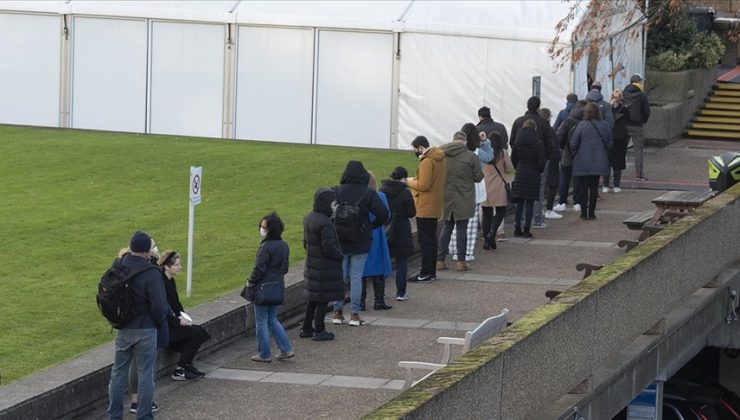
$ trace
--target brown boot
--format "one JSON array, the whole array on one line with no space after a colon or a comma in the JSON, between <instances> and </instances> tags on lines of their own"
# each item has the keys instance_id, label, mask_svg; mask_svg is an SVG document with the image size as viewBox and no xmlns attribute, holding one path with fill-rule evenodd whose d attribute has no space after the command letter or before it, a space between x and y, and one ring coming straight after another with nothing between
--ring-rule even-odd
<instances>
[{"instance_id":1,"label":"brown boot","mask_svg":"<svg viewBox=\"0 0 740 420\"><path fill-rule=\"evenodd\" d=\"M456 264L456 270L459 271L467 271L469 270L469 266L467 262L465 261L458 261Z\"/></svg>"},{"instance_id":2,"label":"brown boot","mask_svg":"<svg viewBox=\"0 0 740 420\"><path fill-rule=\"evenodd\" d=\"M334 313L332 321L333 324L337 324L339 325L343 324L345 320L342 310L337 310L339 311L334 311Z\"/></svg>"},{"instance_id":3,"label":"brown boot","mask_svg":"<svg viewBox=\"0 0 740 420\"><path fill-rule=\"evenodd\" d=\"M437 261L436 266L436 270L441 271L443 271L447 269L445 262L446 261Z\"/></svg>"},{"instance_id":4,"label":"brown boot","mask_svg":"<svg viewBox=\"0 0 740 420\"><path fill-rule=\"evenodd\" d=\"M349 323L350 326L359 326L363 324L364 324L365 320L364 319L360 317L360 315L356 313L352 313Z\"/></svg>"}]
</instances>

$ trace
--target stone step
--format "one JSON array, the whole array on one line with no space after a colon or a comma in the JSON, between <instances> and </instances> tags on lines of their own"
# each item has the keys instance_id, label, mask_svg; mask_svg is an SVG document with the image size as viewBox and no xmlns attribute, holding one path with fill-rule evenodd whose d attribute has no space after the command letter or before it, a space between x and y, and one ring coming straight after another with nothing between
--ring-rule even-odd
<instances>
[{"instance_id":1,"label":"stone step","mask_svg":"<svg viewBox=\"0 0 740 420\"><path fill-rule=\"evenodd\" d=\"M740 97L740 90L731 90L719 89L714 91L714 94L718 96L723 96Z\"/></svg>"},{"instance_id":2,"label":"stone step","mask_svg":"<svg viewBox=\"0 0 740 420\"><path fill-rule=\"evenodd\" d=\"M740 132L740 121L736 121L736 124L720 123L705 123L699 122L691 124L690 129L720 130L725 131L729 131Z\"/></svg>"},{"instance_id":3,"label":"stone step","mask_svg":"<svg viewBox=\"0 0 740 420\"><path fill-rule=\"evenodd\" d=\"M719 95L715 96L710 96L708 99L709 102L714 103L727 103L740 104L740 97L728 96L724 96Z\"/></svg>"},{"instance_id":4,"label":"stone step","mask_svg":"<svg viewBox=\"0 0 740 420\"><path fill-rule=\"evenodd\" d=\"M699 115L712 116L735 117L740 117L740 111L723 110L713 109L699 109Z\"/></svg>"},{"instance_id":5,"label":"stone step","mask_svg":"<svg viewBox=\"0 0 740 420\"><path fill-rule=\"evenodd\" d=\"M707 109L728 110L735 111L739 111L740 113L740 104L718 103L717 103L710 102L705 104L705 108Z\"/></svg>"},{"instance_id":6,"label":"stone step","mask_svg":"<svg viewBox=\"0 0 740 420\"><path fill-rule=\"evenodd\" d=\"M740 124L740 115L738 115L737 118L723 117L698 116L694 119L693 123L715 123L736 124Z\"/></svg>"},{"instance_id":7,"label":"stone step","mask_svg":"<svg viewBox=\"0 0 740 420\"><path fill-rule=\"evenodd\" d=\"M740 84L732 83L724 83L722 82L715 85L717 89L726 90L735 90L740 91Z\"/></svg>"},{"instance_id":8,"label":"stone step","mask_svg":"<svg viewBox=\"0 0 740 420\"><path fill-rule=\"evenodd\" d=\"M724 138L736 140L740 141L740 135L736 132L718 131L714 130L692 129L687 130L687 134L689 138L705 137L712 138Z\"/></svg>"}]
</instances>

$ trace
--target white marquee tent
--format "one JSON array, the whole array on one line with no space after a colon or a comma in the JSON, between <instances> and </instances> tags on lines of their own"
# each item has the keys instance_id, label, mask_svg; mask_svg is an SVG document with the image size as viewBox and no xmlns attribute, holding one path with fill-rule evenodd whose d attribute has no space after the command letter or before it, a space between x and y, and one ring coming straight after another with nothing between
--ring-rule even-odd
<instances>
[{"instance_id":1,"label":"white marquee tent","mask_svg":"<svg viewBox=\"0 0 740 420\"><path fill-rule=\"evenodd\" d=\"M508 126L525 111L526 99L533 94L533 78L538 77L543 105L557 112L569 91L585 96L587 59L558 71L546 53L559 20L566 15L572 3L554 1L69 1L2 1L0 9L0 123L104 130L384 148L406 148L417 134L426 135L434 144L446 143L465 121L477 122L476 111L482 104L491 107L494 118ZM614 82L614 87L624 86L624 78L643 69L642 40L637 39L624 50L600 59L595 77L607 82L606 75L617 60L626 66ZM614 37L626 36L614 28Z\"/></svg>"}]
</instances>

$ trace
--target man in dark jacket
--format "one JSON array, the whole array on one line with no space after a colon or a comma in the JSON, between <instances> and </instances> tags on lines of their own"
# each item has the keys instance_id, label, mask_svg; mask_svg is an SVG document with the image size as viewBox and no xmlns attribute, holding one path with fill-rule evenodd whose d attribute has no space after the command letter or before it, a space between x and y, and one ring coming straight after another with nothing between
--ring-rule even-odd
<instances>
[{"instance_id":1,"label":"man in dark jacket","mask_svg":"<svg viewBox=\"0 0 740 420\"><path fill-rule=\"evenodd\" d=\"M389 217L389 213L386 207L374 190L368 188L369 174L360 161L349 161L340 181L340 185L333 188L337 196L338 205L348 204L357 206L359 213L359 225L355 227L356 231L354 237L359 239L352 241L342 237L342 231L338 229L341 247L344 258L342 264L344 281L350 283L350 294L352 313L349 323L350 326L360 326L364 321L359 314L361 307L361 297L362 275L372 239L372 230L385 224ZM340 324L344 323L343 309L344 303L342 299L335 301L333 323ZM369 222L369 213L374 215L374 222ZM335 227L338 222L335 218Z\"/></svg>"},{"instance_id":2,"label":"man in dark jacket","mask_svg":"<svg viewBox=\"0 0 740 420\"><path fill-rule=\"evenodd\" d=\"M334 339L334 334L325 330L324 318L327 308L327 303L344 299L344 293L342 265L343 256L336 230L330 219L333 207L336 203L336 194L333 190L321 188L315 192L313 209L304 219L304 236L303 245L306 252L306 257L304 271L304 285L308 299L303 326L299 337L306 338L313 337L313 341L326 341Z\"/></svg>"},{"instance_id":3,"label":"man in dark jacket","mask_svg":"<svg viewBox=\"0 0 740 420\"><path fill-rule=\"evenodd\" d=\"M568 117L570 113L575 106L578 101L578 97L575 93L571 93L566 96L566 107L559 112L555 121L553 125L553 128L556 132L560 126Z\"/></svg>"},{"instance_id":4,"label":"man in dark jacket","mask_svg":"<svg viewBox=\"0 0 740 420\"><path fill-rule=\"evenodd\" d=\"M632 140L635 154L635 176L637 181L648 181L644 174L643 161L644 135L643 127L650 117L650 107L647 95L645 93L642 85L643 79L640 74L636 74L630 77L630 85L624 88L623 92L625 112L627 117L627 131Z\"/></svg>"},{"instance_id":5,"label":"man in dark jacket","mask_svg":"<svg viewBox=\"0 0 740 420\"><path fill-rule=\"evenodd\" d=\"M483 106L478 111L479 122L476 126L478 133L483 133L487 137L491 131L499 132L503 140L504 149L508 149L509 140L507 131L504 125L493 120L491 116L490 108Z\"/></svg>"},{"instance_id":6,"label":"man in dark jacket","mask_svg":"<svg viewBox=\"0 0 740 420\"><path fill-rule=\"evenodd\" d=\"M123 415L123 402L125 394L125 387L131 362L135 357L138 374L138 398L137 419L152 419L152 403L154 391L154 368L157 350L158 328L161 332L160 339L168 343L167 330L167 320L168 308L161 273L147 261L155 244L146 233L138 231L132 236L129 247L132 253L124 255L121 261L124 270L129 273L140 272L129 281L133 296L129 319L117 332L115 342L115 353L109 386L109 405L107 411L110 419L121 419Z\"/></svg>"},{"instance_id":7,"label":"man in dark jacket","mask_svg":"<svg viewBox=\"0 0 740 420\"><path fill-rule=\"evenodd\" d=\"M573 199L574 205L573 207L574 211L580 212L581 208L575 195L578 190L577 185L577 180L572 177L572 161L573 157L570 147L569 141L576 127L583 117L583 109L587 103L584 99L577 102L576 106L572 109L568 117L559 127L556 134L559 145L562 151L560 179L559 204L553 208L557 211L565 211L571 180L573 179L573 187L574 195Z\"/></svg>"},{"instance_id":8,"label":"man in dark jacket","mask_svg":"<svg viewBox=\"0 0 740 420\"><path fill-rule=\"evenodd\" d=\"M464 132L459 131L454 134L452 143L445 144L441 148L445 155L447 164L447 179L445 184L443 225L439 240L437 260L437 270L446 270L445 261L453 229L456 228L457 256L466 256L467 238L467 230L468 220L474 216L476 204L475 199L475 183L481 181L484 177L478 156L466 147L467 137ZM469 269L468 264L463 258L459 258L456 266L458 271L465 271Z\"/></svg>"},{"instance_id":9,"label":"man in dark jacket","mask_svg":"<svg viewBox=\"0 0 740 420\"><path fill-rule=\"evenodd\" d=\"M586 97L586 101L595 103L599 108L601 115L602 119L606 121L613 130L614 124L614 120L613 113L609 104L605 101L601 92L601 82L597 81L592 84L592 90L588 93Z\"/></svg>"},{"instance_id":10,"label":"man in dark jacket","mask_svg":"<svg viewBox=\"0 0 740 420\"><path fill-rule=\"evenodd\" d=\"M544 221L543 207L544 193L546 186L549 162L557 158L558 153L557 146L557 142L553 131L548 121L540 116L538 112L540 107L541 102L539 97L533 95L527 102L527 112L522 116L516 119L512 126L511 135L511 145L515 144L517 134L526 120L533 120L536 125L536 131L538 139L543 142L545 153L546 165L541 175L540 190L539 199L534 202L534 212L532 228L539 229L546 228L547 224Z\"/></svg>"}]
</instances>

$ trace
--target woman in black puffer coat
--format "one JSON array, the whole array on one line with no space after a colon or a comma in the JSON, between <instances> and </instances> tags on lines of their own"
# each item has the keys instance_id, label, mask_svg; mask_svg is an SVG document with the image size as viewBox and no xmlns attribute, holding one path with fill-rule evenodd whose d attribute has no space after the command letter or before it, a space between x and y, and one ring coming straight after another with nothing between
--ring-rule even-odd
<instances>
[{"instance_id":1,"label":"woman in black puffer coat","mask_svg":"<svg viewBox=\"0 0 740 420\"><path fill-rule=\"evenodd\" d=\"M401 301L408 300L406 289L407 267L408 259L414 252L414 246L409 218L416 217L416 210L413 198L404 180L408 177L407 169L397 166L391 175L391 180L384 180L380 189L387 197L391 214L391 225L388 232L388 243L391 256L396 258L396 300Z\"/></svg>"},{"instance_id":2,"label":"woman in black puffer coat","mask_svg":"<svg viewBox=\"0 0 740 420\"><path fill-rule=\"evenodd\" d=\"M533 120L528 120L523 123L523 127L517 134L516 142L512 148L511 160L516 171L514 180L512 184L512 196L516 203L515 220L515 236L531 237L530 228L533 215L533 204L539 197L540 177L545 165L545 152L543 142L537 137L536 124ZM526 206L526 214L523 229L521 224L522 214Z\"/></svg>"},{"instance_id":3,"label":"woman in black puffer coat","mask_svg":"<svg viewBox=\"0 0 740 420\"><path fill-rule=\"evenodd\" d=\"M305 338L313 337L314 341L325 341L334 339L334 334L326 331L324 320L328 302L344 299L344 289L342 265L343 257L338 236L334 225L330 219L332 212L332 205L336 199L336 194L333 190L322 188L315 192L313 209L304 219L304 248L306 252L306 257L304 271L304 285L308 299L303 327L300 333L300 337Z\"/></svg>"}]
</instances>

